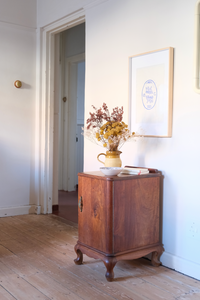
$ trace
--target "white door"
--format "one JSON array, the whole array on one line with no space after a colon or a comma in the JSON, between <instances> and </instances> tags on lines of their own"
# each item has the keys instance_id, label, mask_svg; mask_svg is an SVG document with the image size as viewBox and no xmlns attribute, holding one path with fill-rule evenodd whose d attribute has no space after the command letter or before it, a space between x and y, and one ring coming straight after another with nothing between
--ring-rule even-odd
<instances>
[{"instance_id":1,"label":"white door","mask_svg":"<svg viewBox=\"0 0 200 300\"><path fill-rule=\"evenodd\" d=\"M77 63L77 116L76 137L76 167L75 182L77 186L78 184L78 178L77 174L80 172L83 172L83 159L84 143L84 139L82 134L83 130L82 129L84 126L84 113L85 93L85 61L83 61Z\"/></svg>"},{"instance_id":2,"label":"white door","mask_svg":"<svg viewBox=\"0 0 200 300\"><path fill-rule=\"evenodd\" d=\"M59 181L59 189L67 191L72 191L76 190L76 186L78 183L78 178L77 173L83 171L83 137L81 133L84 125L84 105L85 83L85 65L84 54L74 56L66 60L65 68L64 85L65 83L64 93L67 101L63 103L63 112L62 116L61 125L63 128L62 132L63 142L61 139L60 144L62 148L60 152L61 153L59 165L61 169Z\"/></svg>"}]
</instances>

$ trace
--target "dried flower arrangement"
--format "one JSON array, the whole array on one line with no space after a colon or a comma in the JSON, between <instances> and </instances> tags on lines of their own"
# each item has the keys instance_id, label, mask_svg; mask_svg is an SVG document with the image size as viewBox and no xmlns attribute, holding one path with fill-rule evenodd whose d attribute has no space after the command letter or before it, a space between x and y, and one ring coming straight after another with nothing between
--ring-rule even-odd
<instances>
[{"instance_id":1,"label":"dried flower arrangement","mask_svg":"<svg viewBox=\"0 0 200 300\"><path fill-rule=\"evenodd\" d=\"M86 123L87 127L83 128L83 135L92 141L102 145L110 151L114 151L119 150L124 143L129 140L133 138L136 132L130 132L127 125L122 121L124 112L122 106L121 108L115 107L110 115L107 105L103 102L102 108L97 109L95 106L92 106L95 111L94 113L90 113L90 118L88 118Z\"/></svg>"}]
</instances>

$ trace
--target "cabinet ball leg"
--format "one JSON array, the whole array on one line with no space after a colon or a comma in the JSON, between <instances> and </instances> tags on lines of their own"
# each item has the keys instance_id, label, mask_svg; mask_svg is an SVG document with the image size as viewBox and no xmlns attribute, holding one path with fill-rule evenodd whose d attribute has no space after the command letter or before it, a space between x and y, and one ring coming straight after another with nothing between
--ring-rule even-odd
<instances>
[{"instance_id":1,"label":"cabinet ball leg","mask_svg":"<svg viewBox=\"0 0 200 300\"><path fill-rule=\"evenodd\" d=\"M109 272L107 271L105 275L105 276L107 280L107 281L112 282L114 278L114 272L112 271L113 272Z\"/></svg>"},{"instance_id":2,"label":"cabinet ball leg","mask_svg":"<svg viewBox=\"0 0 200 300\"><path fill-rule=\"evenodd\" d=\"M114 277L114 271L113 271L115 264L116 266L117 261L115 259L111 258L106 258L104 262L105 268L106 266L107 271L105 275L105 276L108 282L109 281L113 281Z\"/></svg>"},{"instance_id":3,"label":"cabinet ball leg","mask_svg":"<svg viewBox=\"0 0 200 300\"><path fill-rule=\"evenodd\" d=\"M78 249L75 249L75 250L77 254L77 258L74 260L75 264L80 265L83 263L83 256L82 252Z\"/></svg>"}]
</instances>

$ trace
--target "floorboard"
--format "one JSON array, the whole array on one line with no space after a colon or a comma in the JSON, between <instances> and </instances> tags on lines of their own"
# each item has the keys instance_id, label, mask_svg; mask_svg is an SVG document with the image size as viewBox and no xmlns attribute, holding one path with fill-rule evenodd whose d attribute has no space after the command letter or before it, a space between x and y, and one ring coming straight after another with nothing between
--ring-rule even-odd
<instances>
[{"instance_id":1,"label":"floorboard","mask_svg":"<svg viewBox=\"0 0 200 300\"><path fill-rule=\"evenodd\" d=\"M121 300L155 300L159 299L166 300L200 300L200 281L191 278L169 269L162 266L157 268L150 265L150 261L143 258L136 260L118 262L114 268L115 278L113 282L108 282L105 277L105 267L102 261L93 259L84 255L84 264L79 266L74 264L74 260L76 256L74 249L78 236L78 228L77 224L55 215L26 215L20 216L0 218L0 300L6 299L11 300L53 299L60 300L68 299L73 300L86 299L97 300L110 300L114 299Z\"/></svg>"}]
</instances>

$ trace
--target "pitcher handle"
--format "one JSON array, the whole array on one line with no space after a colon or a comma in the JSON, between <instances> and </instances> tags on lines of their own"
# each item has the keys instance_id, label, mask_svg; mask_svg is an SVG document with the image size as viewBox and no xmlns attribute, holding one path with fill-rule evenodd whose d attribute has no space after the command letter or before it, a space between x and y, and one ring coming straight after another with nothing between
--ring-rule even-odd
<instances>
[{"instance_id":1,"label":"pitcher handle","mask_svg":"<svg viewBox=\"0 0 200 300\"><path fill-rule=\"evenodd\" d=\"M106 164L100 160L99 157L101 155L107 156L106 155L105 153L101 153L97 156L97 160L103 164Z\"/></svg>"}]
</instances>

